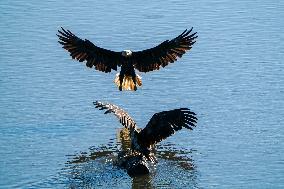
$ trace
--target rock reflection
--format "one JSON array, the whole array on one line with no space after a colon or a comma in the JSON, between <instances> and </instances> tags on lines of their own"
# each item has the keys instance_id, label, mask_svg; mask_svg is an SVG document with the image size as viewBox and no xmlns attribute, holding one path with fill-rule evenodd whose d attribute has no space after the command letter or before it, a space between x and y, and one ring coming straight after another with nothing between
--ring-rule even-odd
<instances>
[{"instance_id":1,"label":"rock reflection","mask_svg":"<svg viewBox=\"0 0 284 189\"><path fill-rule=\"evenodd\" d=\"M141 188L146 189L152 189L157 188L153 185L152 176L150 175L142 175L144 176L134 177L133 176L132 183L132 189L137 189Z\"/></svg>"},{"instance_id":2,"label":"rock reflection","mask_svg":"<svg viewBox=\"0 0 284 189\"><path fill-rule=\"evenodd\" d=\"M155 165L151 163L150 167L150 174L131 178L127 174L125 171L113 165L119 151L126 151L130 149L130 140L127 132L123 129L118 129L116 141L114 139L105 146L91 147L88 152L82 152L79 154L69 157L69 160L66 164L65 174L68 178L67 185L71 188L110 188L120 186L119 188L133 188L131 189L144 188L150 189L159 188L167 188L178 187L195 188L197 187L195 167L193 161L190 157L191 151L189 150L185 150L175 149L172 144L168 143L156 146L153 151L159 162ZM183 172L181 173L178 169L179 169Z\"/></svg>"}]
</instances>

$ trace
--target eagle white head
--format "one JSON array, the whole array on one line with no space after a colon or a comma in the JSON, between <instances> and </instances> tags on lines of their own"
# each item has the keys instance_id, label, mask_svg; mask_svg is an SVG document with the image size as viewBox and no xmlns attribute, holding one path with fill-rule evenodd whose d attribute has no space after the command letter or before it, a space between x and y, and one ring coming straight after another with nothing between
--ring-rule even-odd
<instances>
[{"instance_id":1,"label":"eagle white head","mask_svg":"<svg viewBox=\"0 0 284 189\"><path fill-rule=\"evenodd\" d=\"M130 50L123 50L122 52L122 56L128 57L132 55L132 51Z\"/></svg>"}]
</instances>

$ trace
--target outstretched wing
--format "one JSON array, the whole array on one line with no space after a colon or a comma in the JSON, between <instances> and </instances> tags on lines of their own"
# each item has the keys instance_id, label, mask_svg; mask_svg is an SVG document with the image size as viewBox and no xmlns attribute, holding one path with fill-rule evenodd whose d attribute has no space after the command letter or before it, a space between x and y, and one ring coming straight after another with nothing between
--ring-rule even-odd
<instances>
[{"instance_id":1,"label":"outstretched wing","mask_svg":"<svg viewBox=\"0 0 284 189\"><path fill-rule=\"evenodd\" d=\"M111 69L116 70L117 70L117 66L121 65L122 58L123 58L120 52L116 52L102 48L98 47L88 40L87 39L83 40L78 37L72 33L68 30L62 29L61 27L62 31L58 30L59 34L56 35L59 37L59 43L63 45L63 48L70 52L70 56L74 59L76 59L81 62L86 61L86 66L91 68L94 66L95 69L104 72L111 72Z\"/></svg>"},{"instance_id":2,"label":"outstretched wing","mask_svg":"<svg viewBox=\"0 0 284 189\"><path fill-rule=\"evenodd\" d=\"M186 30L181 34L175 38L171 40L167 40L163 42L157 46L156 47L141 51L133 52L132 55L132 59L134 67L141 72L147 72L155 70L159 70L161 66L164 67L168 65L170 63L172 63L177 60L177 57L181 58L182 56L186 51L191 49L193 44L195 43L195 39L197 38L196 32L191 34L191 32L193 28L189 29L191 30Z\"/></svg>"},{"instance_id":3,"label":"outstretched wing","mask_svg":"<svg viewBox=\"0 0 284 189\"><path fill-rule=\"evenodd\" d=\"M130 128L136 128L136 124L135 122L130 116L127 112L115 105L107 103L104 103L97 101L92 103L97 107L95 108L101 108L98 110L105 110L107 111L103 114L112 113L119 119L119 120L122 125L126 128L130 130Z\"/></svg>"},{"instance_id":4,"label":"outstretched wing","mask_svg":"<svg viewBox=\"0 0 284 189\"><path fill-rule=\"evenodd\" d=\"M176 109L168 111L164 111L159 113L154 114L144 129L139 133L138 138L140 144L146 147L150 147L151 145L159 142L175 133L175 131L181 130L183 127L192 130L196 125L197 121L196 114L188 109L186 108L179 108L181 109Z\"/></svg>"}]
</instances>

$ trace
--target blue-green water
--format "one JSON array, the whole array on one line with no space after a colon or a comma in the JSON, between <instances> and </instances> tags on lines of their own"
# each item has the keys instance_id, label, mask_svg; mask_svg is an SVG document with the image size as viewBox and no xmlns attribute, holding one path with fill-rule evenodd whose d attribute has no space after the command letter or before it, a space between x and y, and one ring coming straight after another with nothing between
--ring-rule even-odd
<instances>
[{"instance_id":1,"label":"blue-green water","mask_svg":"<svg viewBox=\"0 0 284 189\"><path fill-rule=\"evenodd\" d=\"M142 186L149 188L284 188L284 90L284 42L284 2L276 0L254 1L250 0L230 1L183 1L179 0L163 1L53 1L15 1L1 0L0 5L0 173L0 188L138 188ZM173 38L185 29L193 26L199 37L192 50L177 62L157 72L143 74L143 87L135 92L119 92L113 83L114 73L106 74L90 69L71 59L67 52L63 50L57 42L56 32L62 26L69 29L82 38L87 38L102 47L119 51L125 49L140 50L154 46L167 39ZM197 128L193 132L182 131L158 145L158 164L149 176L132 179L123 171L113 166L111 160L121 145L117 136L117 131L121 126L113 116L105 116L91 105L94 100L108 101L120 106L127 110L142 128L154 113L179 107L188 107L197 113L199 120ZM67 163L81 156L93 157L81 162Z\"/></svg>"}]
</instances>

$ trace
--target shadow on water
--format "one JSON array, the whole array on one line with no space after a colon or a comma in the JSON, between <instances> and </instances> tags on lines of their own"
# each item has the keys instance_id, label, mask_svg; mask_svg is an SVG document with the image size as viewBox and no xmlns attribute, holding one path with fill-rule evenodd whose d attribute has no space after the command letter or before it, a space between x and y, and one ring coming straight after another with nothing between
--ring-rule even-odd
<instances>
[{"instance_id":1,"label":"shadow on water","mask_svg":"<svg viewBox=\"0 0 284 189\"><path fill-rule=\"evenodd\" d=\"M130 149L130 141L128 136L124 129L120 129L117 133L117 138L110 140L107 145L96 147L90 147L88 152L81 152L80 154L72 155L68 155L69 159L62 173L65 178L67 187L70 188L118 188L133 188L131 189L144 188L150 189L159 188L198 188L197 183L197 172L193 160L188 156L192 155L190 150L185 150L175 149L172 144L168 143L157 146L153 151L158 160L158 164L150 164L150 174L131 178L126 172L126 171L114 165L113 162L115 161L119 151L125 151Z\"/></svg>"}]
</instances>

